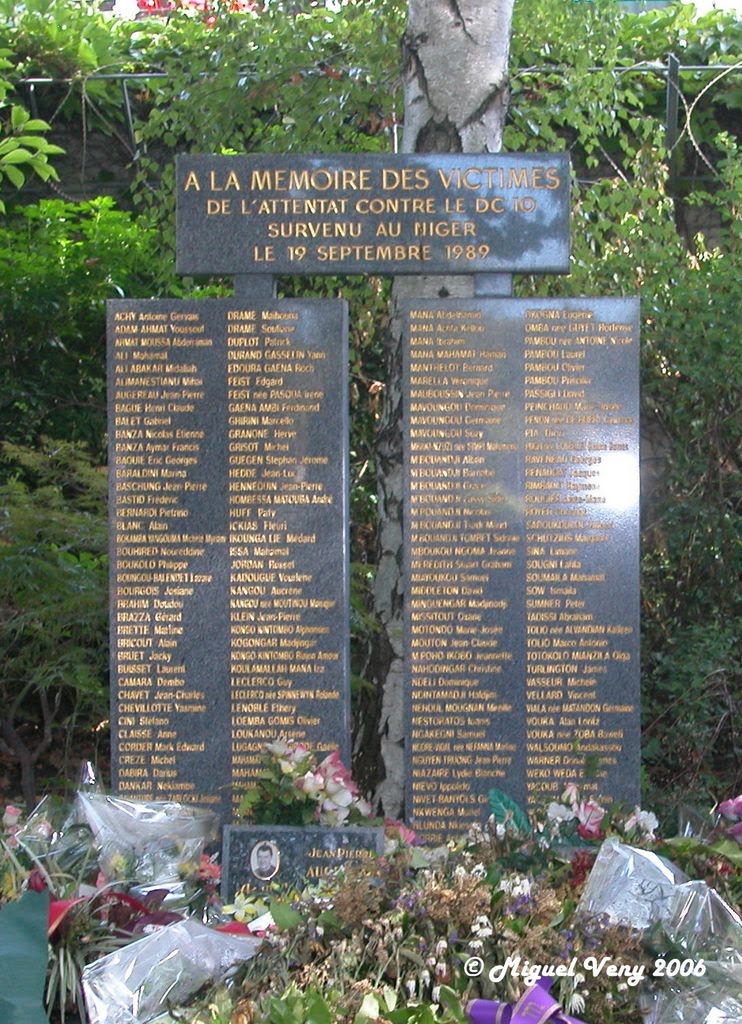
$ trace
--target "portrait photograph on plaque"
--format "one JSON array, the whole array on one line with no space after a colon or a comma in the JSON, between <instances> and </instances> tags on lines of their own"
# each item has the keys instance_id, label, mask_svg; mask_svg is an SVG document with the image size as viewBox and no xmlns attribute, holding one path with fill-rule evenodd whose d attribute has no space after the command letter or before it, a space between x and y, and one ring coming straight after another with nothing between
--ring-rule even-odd
<instances>
[{"instance_id":1,"label":"portrait photograph on plaque","mask_svg":"<svg viewBox=\"0 0 742 1024\"><path fill-rule=\"evenodd\" d=\"M250 853L250 867L255 877L261 881L269 881L277 874L280 868L280 850L273 841L262 841L255 845Z\"/></svg>"}]
</instances>

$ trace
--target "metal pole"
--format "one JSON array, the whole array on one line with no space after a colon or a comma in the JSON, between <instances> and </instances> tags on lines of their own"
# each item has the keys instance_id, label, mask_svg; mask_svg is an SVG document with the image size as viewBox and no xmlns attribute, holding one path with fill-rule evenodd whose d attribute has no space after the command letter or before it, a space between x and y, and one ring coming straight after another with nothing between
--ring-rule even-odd
<instances>
[{"instance_id":1,"label":"metal pole","mask_svg":"<svg viewBox=\"0 0 742 1024\"><path fill-rule=\"evenodd\" d=\"M680 89L679 82L679 60L674 54L669 54L667 62L666 113L665 137L668 154L669 176L669 186L673 186L676 174L677 155L674 150L678 140L678 113Z\"/></svg>"}]
</instances>

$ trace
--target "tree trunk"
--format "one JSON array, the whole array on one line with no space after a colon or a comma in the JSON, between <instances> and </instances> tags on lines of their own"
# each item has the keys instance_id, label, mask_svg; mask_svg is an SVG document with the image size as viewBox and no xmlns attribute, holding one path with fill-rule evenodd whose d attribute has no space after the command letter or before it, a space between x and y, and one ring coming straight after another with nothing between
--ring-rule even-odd
<instances>
[{"instance_id":1,"label":"tree trunk","mask_svg":"<svg viewBox=\"0 0 742 1024\"><path fill-rule=\"evenodd\" d=\"M499 152L507 106L507 72L513 0L410 0L408 22L402 46L405 105L403 148L406 153ZM382 628L370 673L377 688L377 734L374 741L378 748L383 776L376 784L376 797L385 815L399 818L403 808L405 779L404 738L404 580L402 574L403 484L402 467L402 357L400 300L410 297L471 296L474 282L470 276L397 278L394 284L391 321L385 345L387 380L384 411L378 441L379 528L374 606Z\"/></svg>"}]
</instances>

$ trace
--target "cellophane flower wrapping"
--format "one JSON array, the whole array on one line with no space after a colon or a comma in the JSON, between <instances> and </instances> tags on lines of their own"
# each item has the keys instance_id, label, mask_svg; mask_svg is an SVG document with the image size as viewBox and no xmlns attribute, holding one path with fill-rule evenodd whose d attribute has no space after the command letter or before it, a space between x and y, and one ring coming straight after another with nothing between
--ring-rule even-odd
<instances>
[{"instance_id":1,"label":"cellophane flower wrapping","mask_svg":"<svg viewBox=\"0 0 742 1024\"><path fill-rule=\"evenodd\" d=\"M607 839L601 846L585 886L578 908L579 915L583 917L605 916L612 925L623 925L643 932L663 920L669 912L670 902L677 885L687 881L687 876L668 860L650 851L625 845L614 839Z\"/></svg>"},{"instance_id":2,"label":"cellophane flower wrapping","mask_svg":"<svg viewBox=\"0 0 742 1024\"><path fill-rule=\"evenodd\" d=\"M154 885L166 887L180 883L185 866L197 863L206 843L217 837L218 821L215 813L175 802L163 801L134 801L97 793L77 792L72 813L75 821L87 823L94 834L99 850L99 862L101 870L108 881L120 880L146 887Z\"/></svg>"},{"instance_id":3,"label":"cellophane flower wrapping","mask_svg":"<svg viewBox=\"0 0 742 1024\"><path fill-rule=\"evenodd\" d=\"M672 896L663 928L671 942L686 956L705 959L707 963L717 963L728 974L738 980L737 990L742 992L742 919L718 894L703 881L691 881L677 887Z\"/></svg>"},{"instance_id":4,"label":"cellophane flower wrapping","mask_svg":"<svg viewBox=\"0 0 742 1024\"><path fill-rule=\"evenodd\" d=\"M234 967L252 957L263 940L218 932L190 919L168 925L95 961L84 968L82 975L82 985L90 1024L147 1024L173 1007L183 1006L204 984L223 981Z\"/></svg>"},{"instance_id":5,"label":"cellophane flower wrapping","mask_svg":"<svg viewBox=\"0 0 742 1024\"><path fill-rule=\"evenodd\" d=\"M649 851L634 848L610 839L603 843L586 884L578 909L583 916L604 915L614 924L624 925L647 933L665 966L654 979L653 1006L646 1012L644 1024L742 1024L742 919L705 881L691 881L671 862Z\"/></svg>"},{"instance_id":6,"label":"cellophane flower wrapping","mask_svg":"<svg viewBox=\"0 0 742 1024\"><path fill-rule=\"evenodd\" d=\"M712 983L700 984L696 981L695 988L681 991L663 990L659 992L651 1015L645 1019L645 1024L739 1024L742 1019L742 1001L730 994L723 994L714 988Z\"/></svg>"},{"instance_id":7,"label":"cellophane flower wrapping","mask_svg":"<svg viewBox=\"0 0 742 1024\"><path fill-rule=\"evenodd\" d=\"M684 977L681 973L666 978L658 993L652 1024L740 1024L742 1020L742 919L718 894L703 881L693 881L677 886L671 898L661 929L669 951L665 959L696 966L696 972Z\"/></svg>"}]
</instances>

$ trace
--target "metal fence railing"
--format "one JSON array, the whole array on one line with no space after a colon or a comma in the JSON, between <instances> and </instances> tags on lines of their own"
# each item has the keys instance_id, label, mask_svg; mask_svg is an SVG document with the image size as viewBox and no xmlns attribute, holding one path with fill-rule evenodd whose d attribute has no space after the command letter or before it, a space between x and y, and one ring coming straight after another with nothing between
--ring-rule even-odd
<instances>
[{"instance_id":1,"label":"metal fence railing","mask_svg":"<svg viewBox=\"0 0 742 1024\"><path fill-rule=\"evenodd\" d=\"M704 93L731 74L742 75L742 61L734 64L682 64L674 54L669 54L665 62L640 63L615 69L615 74L649 74L666 78L665 103L665 139L669 154L674 152L683 134L681 126L681 108L686 122L692 106L684 99L682 77L691 74L708 73L716 76L703 88ZM108 81L121 83L122 106L132 154L136 154L135 126L129 87L135 83L169 78L168 72L159 71L127 72L93 73L75 78L29 77L18 80L18 86L28 90L29 104L34 116L38 116L35 91L37 86L54 84L72 86L77 82ZM559 70L559 66L518 68L513 74L556 74Z\"/></svg>"}]
</instances>

